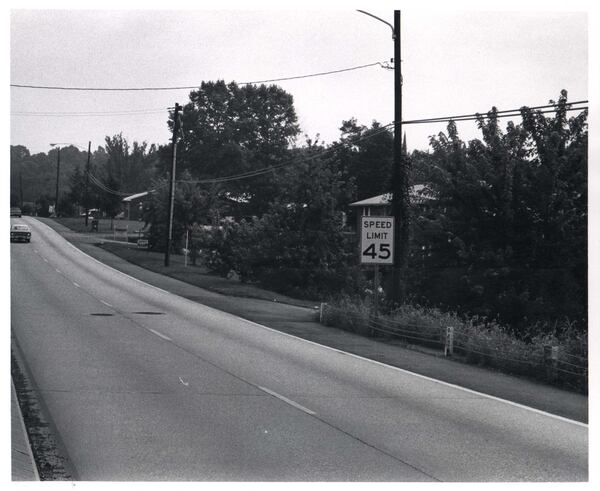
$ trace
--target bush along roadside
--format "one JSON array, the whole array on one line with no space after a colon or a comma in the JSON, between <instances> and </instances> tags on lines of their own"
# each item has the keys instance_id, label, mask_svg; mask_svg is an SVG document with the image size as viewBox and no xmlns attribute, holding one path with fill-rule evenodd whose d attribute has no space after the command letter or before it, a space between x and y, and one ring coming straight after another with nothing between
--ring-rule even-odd
<instances>
[{"instance_id":1,"label":"bush along roadside","mask_svg":"<svg viewBox=\"0 0 600 491\"><path fill-rule=\"evenodd\" d=\"M517 339L505 326L481 317L462 318L458 314L433 308L405 305L388 313L375 315L372 303L367 300L346 297L321 304L320 320L322 324L347 330L363 336L398 340L407 344L437 349L446 356L467 363L495 369L508 374L533 378L540 381L586 394L588 389L587 334L572 330L568 325L558 333L540 334L527 340Z\"/></svg>"}]
</instances>

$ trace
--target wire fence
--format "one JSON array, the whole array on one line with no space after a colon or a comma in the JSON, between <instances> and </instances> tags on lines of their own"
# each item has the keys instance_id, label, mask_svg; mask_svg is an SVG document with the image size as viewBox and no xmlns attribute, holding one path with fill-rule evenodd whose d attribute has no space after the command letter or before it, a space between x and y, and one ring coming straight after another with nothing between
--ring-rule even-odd
<instances>
[{"instance_id":1,"label":"wire fence","mask_svg":"<svg viewBox=\"0 0 600 491\"><path fill-rule=\"evenodd\" d=\"M452 356L468 363L490 367L506 373L531 377L549 383L578 390L587 393L588 379L588 367L587 352L572 352L573 347L566 345L549 345L530 343L506 336L498 337L482 329L458 324L454 326L437 326L402 322L388 317L372 315L362 310L354 311L322 303L320 313L320 322L325 325L341 328L364 336L399 340L411 345L424 346L442 351L447 356Z\"/></svg>"}]
</instances>

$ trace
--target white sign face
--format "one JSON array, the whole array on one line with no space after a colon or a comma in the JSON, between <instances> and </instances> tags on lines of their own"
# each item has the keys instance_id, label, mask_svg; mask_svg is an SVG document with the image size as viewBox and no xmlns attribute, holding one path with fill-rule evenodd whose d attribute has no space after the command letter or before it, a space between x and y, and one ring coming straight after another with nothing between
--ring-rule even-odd
<instances>
[{"instance_id":1,"label":"white sign face","mask_svg":"<svg viewBox=\"0 0 600 491\"><path fill-rule=\"evenodd\" d=\"M394 217L384 216L361 216L361 239L360 256L362 264L393 264L394 228Z\"/></svg>"}]
</instances>

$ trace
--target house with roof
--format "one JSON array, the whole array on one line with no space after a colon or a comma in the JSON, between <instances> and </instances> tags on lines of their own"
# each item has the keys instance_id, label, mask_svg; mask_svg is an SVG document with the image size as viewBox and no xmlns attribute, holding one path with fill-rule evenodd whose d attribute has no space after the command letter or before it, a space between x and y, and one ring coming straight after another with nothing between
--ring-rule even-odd
<instances>
[{"instance_id":1,"label":"house with roof","mask_svg":"<svg viewBox=\"0 0 600 491\"><path fill-rule=\"evenodd\" d=\"M148 191L139 193L128 196L122 199L123 207L123 218L129 220L141 220L143 212L144 207L144 203L150 199L150 193L153 191Z\"/></svg>"},{"instance_id":2,"label":"house with roof","mask_svg":"<svg viewBox=\"0 0 600 491\"><path fill-rule=\"evenodd\" d=\"M391 216L392 201L393 193L385 193L380 195L375 196L352 203L349 206L355 211L357 218L357 227L361 216ZM435 194L426 184L417 184L409 187L409 199L412 206L417 206L426 212L428 207L432 200L435 200Z\"/></svg>"}]
</instances>

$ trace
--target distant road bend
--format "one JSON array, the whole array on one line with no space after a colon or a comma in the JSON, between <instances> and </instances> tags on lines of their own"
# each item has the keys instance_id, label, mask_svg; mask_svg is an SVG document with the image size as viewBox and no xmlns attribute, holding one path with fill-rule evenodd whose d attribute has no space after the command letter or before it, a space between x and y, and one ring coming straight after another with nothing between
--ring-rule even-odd
<instances>
[{"instance_id":1,"label":"distant road bend","mask_svg":"<svg viewBox=\"0 0 600 491\"><path fill-rule=\"evenodd\" d=\"M32 227L32 244L11 244L11 269L12 330L77 476L82 480L358 481L585 481L588 477L587 425L478 394L298 339L168 293L120 273L90 258L34 218L21 218Z\"/></svg>"}]
</instances>

